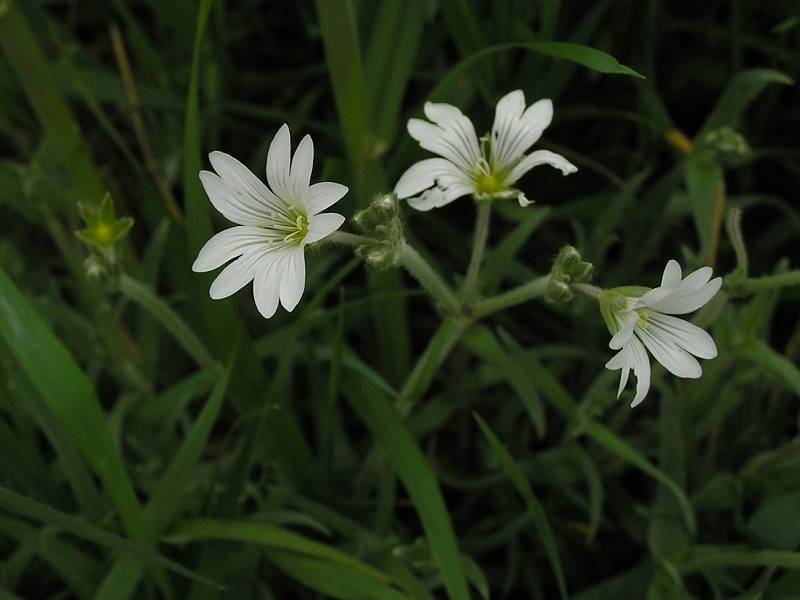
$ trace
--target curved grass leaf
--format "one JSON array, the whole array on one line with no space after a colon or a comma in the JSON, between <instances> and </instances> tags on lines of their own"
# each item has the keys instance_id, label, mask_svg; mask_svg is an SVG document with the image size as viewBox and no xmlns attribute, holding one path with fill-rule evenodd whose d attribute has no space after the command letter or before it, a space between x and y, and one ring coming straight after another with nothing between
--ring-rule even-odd
<instances>
[{"instance_id":1,"label":"curved grass leaf","mask_svg":"<svg viewBox=\"0 0 800 600\"><path fill-rule=\"evenodd\" d=\"M353 408L367 427L388 458L394 470L402 481L421 520L434 559L440 570L445 586L452 600L468 600L469 594L463 562L449 514L433 470L406 426L385 396L368 382L361 379L356 380L349 373L344 379L346 394Z\"/></svg>"},{"instance_id":2,"label":"curved grass leaf","mask_svg":"<svg viewBox=\"0 0 800 600\"><path fill-rule=\"evenodd\" d=\"M267 555L274 559L277 565L310 586L328 593L339 590L333 597L342 598L374 597L379 598L404 598L402 594L392 588L392 578L383 572L336 549L270 523L259 521L236 520L192 519L178 523L173 532L179 539L204 540L211 539L235 541L263 546L268 550ZM366 594L367 589L380 595ZM358 592L362 595L349 595Z\"/></svg>"},{"instance_id":3,"label":"curved grass leaf","mask_svg":"<svg viewBox=\"0 0 800 600\"><path fill-rule=\"evenodd\" d=\"M153 538L143 516L143 512L112 436L107 419L95 394L91 383L70 354L2 269L0 267L0 335L46 404L88 462L99 476L108 495L118 510L127 533L132 539L146 543Z\"/></svg>"},{"instance_id":4,"label":"curved grass leaf","mask_svg":"<svg viewBox=\"0 0 800 600\"><path fill-rule=\"evenodd\" d=\"M771 84L778 84L789 85L793 84L793 79L787 75L776 70L759 68L746 70L739 73L731 79L717 101L716 105L706 119L697 137L701 138L705 133L724 126L738 127L741 116L753 101Z\"/></svg>"},{"instance_id":5,"label":"curved grass leaf","mask_svg":"<svg viewBox=\"0 0 800 600\"><path fill-rule=\"evenodd\" d=\"M82 539L122 552L132 555L141 560L152 565L162 567L207 586L219 588L218 584L145 547L90 524L81 518L71 516L0 486L0 508L14 514L61 529Z\"/></svg>"},{"instance_id":6,"label":"curved grass leaf","mask_svg":"<svg viewBox=\"0 0 800 600\"><path fill-rule=\"evenodd\" d=\"M620 63L613 57L603 52L584 45L565 42L557 42L540 41L536 42L515 42L499 44L486 47L466 57L447 73L434 88L429 95L429 99L434 100L441 98L448 89L473 65L495 54L520 49L542 54L571 61L601 73L626 75L644 79L642 75L630 68Z\"/></svg>"},{"instance_id":7,"label":"curved grass leaf","mask_svg":"<svg viewBox=\"0 0 800 600\"><path fill-rule=\"evenodd\" d=\"M523 499L533 520L540 541L547 555L556 578L561 596L566 599L568 595L562 567L554 536L547 517L546 511L536 496L526 476L514 459L485 422L477 413L472 413L482 432L507 475Z\"/></svg>"}]
</instances>

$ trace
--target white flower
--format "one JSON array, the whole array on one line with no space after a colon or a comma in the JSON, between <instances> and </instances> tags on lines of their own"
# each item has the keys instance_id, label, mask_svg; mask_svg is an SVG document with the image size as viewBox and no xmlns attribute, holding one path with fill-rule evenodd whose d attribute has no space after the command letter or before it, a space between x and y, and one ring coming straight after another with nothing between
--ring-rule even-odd
<instances>
[{"instance_id":1,"label":"white flower","mask_svg":"<svg viewBox=\"0 0 800 600\"><path fill-rule=\"evenodd\" d=\"M228 297L253 281L253 293L258 310L267 319L275 314L279 301L287 311L292 311L299 302L305 288L305 269L304 246L320 240L337 230L345 220L342 215L322 212L343 197L349 191L345 185L329 182L310 184L313 161L313 142L308 134L301 140L292 159L288 125L283 124L272 141L267 156L266 174L270 189L243 164L224 152L213 152L208 156L216 173L202 170L199 175L211 203L225 217L238 225L214 235L202 248L192 267L195 272L211 271L234 259L215 279L210 288L210 298L217 299Z\"/></svg>"},{"instance_id":2,"label":"white flower","mask_svg":"<svg viewBox=\"0 0 800 600\"><path fill-rule=\"evenodd\" d=\"M636 394L631 406L636 406L644 400L650 385L650 363L645 347L670 373L683 378L699 378L703 371L695 357L709 359L716 357L717 348L709 333L689 322L669 315L683 315L694 311L707 304L720 289L722 282L720 277L711 280L712 270L709 266L701 268L682 279L682 271L677 261L671 259L665 267L660 287L645 292L644 288L618 288L602 292L600 300L601 310L614 334L609 344L610 348L620 350L605 366L611 370L622 369L618 397L626 385L631 368L637 379Z\"/></svg>"},{"instance_id":3,"label":"white flower","mask_svg":"<svg viewBox=\"0 0 800 600\"><path fill-rule=\"evenodd\" d=\"M413 208L423 211L441 207L464 195L473 194L477 199L500 198L517 198L521 207L531 204L522 192L511 186L533 167L547 163L558 169L565 175L575 172L577 168L561 155L545 150L537 150L525 156L525 153L540 137L552 120L553 106L549 99L540 100L526 109L524 93L516 89L500 99L497 105L491 135L479 141L472 123L457 107L448 104L427 102L424 107L425 116L432 122L413 118L407 122L408 132L422 147L442 157L423 160L411 166L401 177L394 188L399 199L407 198Z\"/></svg>"}]
</instances>

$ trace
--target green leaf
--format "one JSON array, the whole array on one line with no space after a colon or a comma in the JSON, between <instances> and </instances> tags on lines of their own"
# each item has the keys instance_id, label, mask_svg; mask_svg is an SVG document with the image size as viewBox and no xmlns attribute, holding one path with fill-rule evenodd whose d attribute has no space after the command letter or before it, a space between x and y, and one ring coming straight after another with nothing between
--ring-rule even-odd
<instances>
[{"instance_id":1,"label":"green leaf","mask_svg":"<svg viewBox=\"0 0 800 600\"><path fill-rule=\"evenodd\" d=\"M587 433L597 442L627 462L654 478L671 492L677 501L689 533L694 533L696 529L694 513L690 502L685 494L675 481L653 465L650 461L621 438L601 424L588 419L584 426Z\"/></svg>"},{"instance_id":2,"label":"green leaf","mask_svg":"<svg viewBox=\"0 0 800 600\"><path fill-rule=\"evenodd\" d=\"M800 369L797 365L775 350L762 340L757 338L751 338L736 350L739 355L752 361L775 374L782 379L786 386L796 394L800 396Z\"/></svg>"},{"instance_id":3,"label":"green leaf","mask_svg":"<svg viewBox=\"0 0 800 600\"><path fill-rule=\"evenodd\" d=\"M186 489L193 475L193 470L207 444L209 436L223 403L228 386L233 360L217 385L160 479L147 504L145 515L156 531L162 531L181 507L185 499L178 491Z\"/></svg>"},{"instance_id":4,"label":"green leaf","mask_svg":"<svg viewBox=\"0 0 800 600\"><path fill-rule=\"evenodd\" d=\"M538 42L514 42L495 45L486 47L466 57L454 67L447 74L434 88L429 95L430 100L435 100L441 97L471 66L496 54L520 49L571 61L601 73L626 75L641 78L645 77L628 67L619 63L615 58L601 51L579 44L564 42L554 42L540 41Z\"/></svg>"},{"instance_id":5,"label":"green leaf","mask_svg":"<svg viewBox=\"0 0 800 600\"><path fill-rule=\"evenodd\" d=\"M305 555L278 550L269 550L265 552L269 561L290 576L327 597L345 600L362 600L366 598L378 600L402 600L410 597L383 583L371 579L358 576L344 570L339 566Z\"/></svg>"},{"instance_id":6,"label":"green leaf","mask_svg":"<svg viewBox=\"0 0 800 600\"><path fill-rule=\"evenodd\" d=\"M554 536L548 520L546 512L535 494L522 470L508 451L498 439L485 422L477 413L473 413L474 417L507 475L525 502L533 521L540 541L550 562L556 578L562 598L569 598L567 590L562 567Z\"/></svg>"},{"instance_id":7,"label":"green leaf","mask_svg":"<svg viewBox=\"0 0 800 600\"><path fill-rule=\"evenodd\" d=\"M508 235L504 236L501 242L487 254L481 273L482 281L481 289L487 294L495 291L503 279L518 252L528 241L530 237L548 217L551 211L551 207L531 207L527 209L525 218Z\"/></svg>"},{"instance_id":8,"label":"green leaf","mask_svg":"<svg viewBox=\"0 0 800 600\"><path fill-rule=\"evenodd\" d=\"M759 505L748 521L748 525L752 533L772 548L787 551L796 550L800 544L800 490L768 497L763 501Z\"/></svg>"},{"instance_id":9,"label":"green leaf","mask_svg":"<svg viewBox=\"0 0 800 600\"><path fill-rule=\"evenodd\" d=\"M536 388L529 374L519 359L508 354L488 328L482 325L472 326L464 340L465 344L475 353L498 369L514 390L518 398L525 408L533 424L540 439L544 437L546 426L544 409Z\"/></svg>"},{"instance_id":10,"label":"green leaf","mask_svg":"<svg viewBox=\"0 0 800 600\"><path fill-rule=\"evenodd\" d=\"M177 539L204 540L210 539L227 540L264 546L268 550L267 554L278 566L312 587L330 593L338 591L337 598L361 598L368 590L381 595L367 597L384 598L404 598L402 594L392 588L392 578L383 572L336 549L267 522L244 520L192 519L178 523L173 531ZM348 595L357 591L362 595Z\"/></svg>"},{"instance_id":11,"label":"green leaf","mask_svg":"<svg viewBox=\"0 0 800 600\"><path fill-rule=\"evenodd\" d=\"M108 495L118 509L128 536L138 541L148 543L152 536L114 440L107 420L90 382L70 354L0 267L0 335L44 401L88 462L99 476Z\"/></svg>"},{"instance_id":12,"label":"green leaf","mask_svg":"<svg viewBox=\"0 0 800 600\"><path fill-rule=\"evenodd\" d=\"M386 145L391 142L398 129L402 103L418 51L427 14L427 0L386 0L378 4L379 10L372 32L366 55L364 68L366 76L367 91L371 106L380 107L373 115L375 132Z\"/></svg>"},{"instance_id":13,"label":"green leaf","mask_svg":"<svg viewBox=\"0 0 800 600\"><path fill-rule=\"evenodd\" d=\"M149 564L165 568L204 585L219 588L216 583L194 572L146 547L132 542L98 527L88 524L83 518L71 516L0 486L0 508L9 512L65 531L80 538L109 548L113 550L130 554Z\"/></svg>"},{"instance_id":14,"label":"green leaf","mask_svg":"<svg viewBox=\"0 0 800 600\"><path fill-rule=\"evenodd\" d=\"M394 470L402 481L422 522L433 556L440 570L443 582L451 598L455 600L468 600L469 594L462 558L448 512L433 470L405 424L384 395L362 379L355 379L349 373L345 378L345 390L349 401L360 418L366 425L387 456Z\"/></svg>"},{"instance_id":15,"label":"green leaf","mask_svg":"<svg viewBox=\"0 0 800 600\"><path fill-rule=\"evenodd\" d=\"M730 567L770 567L800 570L800 552L767 551L752 549L742 546L725 546L721 545L715 546L698 545L694 546L689 556L679 567L681 572L686 573L701 571L709 568Z\"/></svg>"},{"instance_id":16,"label":"green leaf","mask_svg":"<svg viewBox=\"0 0 800 600\"><path fill-rule=\"evenodd\" d=\"M739 127L742 114L757 97L771 84L792 85L794 79L778 71L770 69L749 69L739 73L731 79L720 96L714 108L708 116L696 138L701 139L707 133L723 126Z\"/></svg>"},{"instance_id":17,"label":"green leaf","mask_svg":"<svg viewBox=\"0 0 800 600\"><path fill-rule=\"evenodd\" d=\"M202 133L199 102L200 70L205 31L213 0L201 0L198 7L194 46L185 113L183 155L183 186L186 217L186 226L190 252L197 252L213 233L210 209L210 204L205 197L199 177L202 164L201 152L202 144Z\"/></svg>"},{"instance_id":18,"label":"green leaf","mask_svg":"<svg viewBox=\"0 0 800 600\"><path fill-rule=\"evenodd\" d=\"M715 217L718 191L723 181L722 170L713 159L712 155L706 151L700 151L693 154L686 162L686 182L692 208L692 212L700 243L700 256L705 257L709 256L715 229L717 225Z\"/></svg>"}]
</instances>

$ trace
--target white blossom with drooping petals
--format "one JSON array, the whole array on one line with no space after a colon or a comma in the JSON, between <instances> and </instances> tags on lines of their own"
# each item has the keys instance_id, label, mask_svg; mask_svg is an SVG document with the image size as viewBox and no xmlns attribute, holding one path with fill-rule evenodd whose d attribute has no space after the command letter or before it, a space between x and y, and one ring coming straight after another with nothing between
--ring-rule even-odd
<instances>
[{"instance_id":1,"label":"white blossom with drooping petals","mask_svg":"<svg viewBox=\"0 0 800 600\"><path fill-rule=\"evenodd\" d=\"M512 187L522 176L535 166L548 164L558 169L566 176L578 169L564 157L548 150L539 150L525 154L539 139L552 120L553 106L550 99L540 100L526 108L524 93L520 90L515 90L501 98L496 107L493 127L487 138L479 140L472 122L456 107L448 104L427 102L424 107L425 116L431 121L413 118L408 121L407 128L410 135L425 149L437 154L438 158L425 159L411 166L400 178L395 187L395 192L400 199L408 198L409 205L418 210L425 211L444 206L462 196L472 194L478 199L499 198L516 198L521 206L532 204L521 191Z\"/></svg>"},{"instance_id":2,"label":"white blossom with drooping petals","mask_svg":"<svg viewBox=\"0 0 800 600\"><path fill-rule=\"evenodd\" d=\"M268 151L266 167L267 186L243 164L228 154L217 151L210 153L209 157L215 172L200 171L200 179L213 206L225 217L237 225L214 235L202 248L192 267L195 272L211 271L231 261L214 280L210 288L211 299L227 298L253 281L253 293L258 311L267 319L274 315L280 302L287 311L292 311L299 302L305 287L305 246L323 239L341 227L345 220L342 215L322 212L341 199L349 191L346 186L332 182L310 183L314 154L312 138L307 135L302 139L292 158L289 129L285 123L274 136Z\"/></svg>"},{"instance_id":3,"label":"white blossom with drooping petals","mask_svg":"<svg viewBox=\"0 0 800 600\"><path fill-rule=\"evenodd\" d=\"M637 379L636 394L631 406L636 406L644 400L650 385L650 364L648 352L671 373L681 378L699 378L702 374L702 369L695 357L709 359L716 357L717 349L714 341L708 333L696 325L671 315L683 315L695 311L709 302L720 289L722 282L720 277L711 279L712 271L711 267L702 267L683 279L681 268L677 261L670 259L665 268L660 286L635 297L626 297L616 293L616 302L622 299L624 306L609 310L609 320L613 322L612 338L608 347L620 351L605 364L609 370L621 370L618 398L626 384L632 369ZM615 294L613 288L603 294ZM613 302L606 302L606 306L610 306Z\"/></svg>"}]
</instances>

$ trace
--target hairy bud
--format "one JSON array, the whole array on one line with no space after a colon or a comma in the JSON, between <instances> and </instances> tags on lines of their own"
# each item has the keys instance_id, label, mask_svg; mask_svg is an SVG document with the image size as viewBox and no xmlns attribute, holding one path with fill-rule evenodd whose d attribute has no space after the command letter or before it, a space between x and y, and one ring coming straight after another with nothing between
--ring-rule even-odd
<instances>
[{"instance_id":1,"label":"hairy bud","mask_svg":"<svg viewBox=\"0 0 800 600\"><path fill-rule=\"evenodd\" d=\"M354 216L354 221L358 228L367 236L374 240L356 249L356 254L364 260L369 265L377 269L385 269L399 266L404 243L403 226L401 219L398 198L393 194L386 194L377 197L367 208L360 211Z\"/></svg>"}]
</instances>

